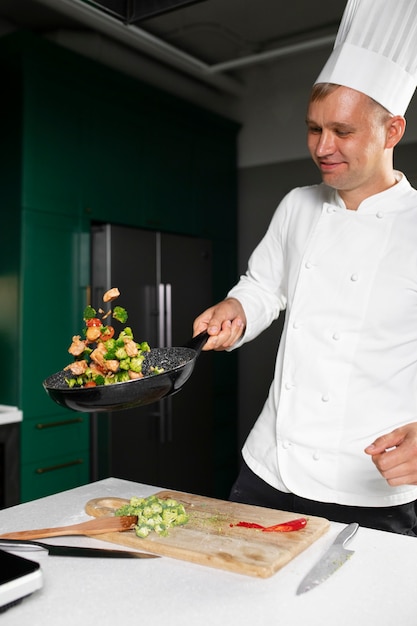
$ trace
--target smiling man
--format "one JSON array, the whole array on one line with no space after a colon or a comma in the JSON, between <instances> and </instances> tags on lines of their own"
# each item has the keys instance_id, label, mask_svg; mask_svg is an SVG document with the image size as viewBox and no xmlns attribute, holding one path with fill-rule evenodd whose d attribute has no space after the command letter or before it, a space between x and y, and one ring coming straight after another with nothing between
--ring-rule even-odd
<instances>
[{"instance_id":1,"label":"smiling man","mask_svg":"<svg viewBox=\"0 0 417 626\"><path fill-rule=\"evenodd\" d=\"M233 500L312 515L417 536L417 194L403 174L393 169L393 150L405 133L404 113L417 85L417 0L377 3L372 0L350 0L345 10L334 51L313 88L307 111L307 144L312 157L322 175L323 184L293 189L278 206L267 232L251 256L247 271L225 300L202 313L194 322L194 333L207 330L210 336L204 349L233 349L256 337L285 309L285 323L276 361L275 375L265 404L243 448L243 466L229 497Z\"/></svg>"},{"instance_id":2,"label":"smiling man","mask_svg":"<svg viewBox=\"0 0 417 626\"><path fill-rule=\"evenodd\" d=\"M387 189L396 183L395 174L393 170L393 149L402 138L405 130L405 120L403 116L390 114L385 108L361 92L333 84L324 84L320 83L313 88L307 115L307 143L312 158L320 170L324 183L338 190L348 209L356 210L363 199Z\"/></svg>"}]
</instances>

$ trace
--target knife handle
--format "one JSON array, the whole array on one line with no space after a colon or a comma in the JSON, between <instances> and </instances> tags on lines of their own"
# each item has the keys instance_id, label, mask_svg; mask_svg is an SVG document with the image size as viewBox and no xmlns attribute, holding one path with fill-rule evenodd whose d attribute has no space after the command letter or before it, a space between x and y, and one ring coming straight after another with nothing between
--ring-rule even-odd
<instances>
[{"instance_id":1,"label":"knife handle","mask_svg":"<svg viewBox=\"0 0 417 626\"><path fill-rule=\"evenodd\" d=\"M359 527L359 523L351 523L342 530L337 536L334 542L334 545L340 545L344 546L356 533Z\"/></svg>"}]
</instances>

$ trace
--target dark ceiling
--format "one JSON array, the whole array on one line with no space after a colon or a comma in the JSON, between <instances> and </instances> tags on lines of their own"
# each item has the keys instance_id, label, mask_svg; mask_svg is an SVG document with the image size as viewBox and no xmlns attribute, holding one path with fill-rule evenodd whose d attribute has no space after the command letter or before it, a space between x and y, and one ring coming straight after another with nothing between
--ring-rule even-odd
<instances>
[{"instance_id":1,"label":"dark ceiling","mask_svg":"<svg viewBox=\"0 0 417 626\"><path fill-rule=\"evenodd\" d=\"M291 2L280 0L46 0L0 0L0 17L13 27L28 29L41 33L65 29L100 31L105 27L129 31L129 35L146 35L205 64L231 63L230 70L226 67L223 71L233 71L235 61L274 52L283 48L296 51L299 42L308 42L310 46L329 45L336 33L346 0L322 0L318 3L310 0L295 0Z\"/></svg>"}]
</instances>

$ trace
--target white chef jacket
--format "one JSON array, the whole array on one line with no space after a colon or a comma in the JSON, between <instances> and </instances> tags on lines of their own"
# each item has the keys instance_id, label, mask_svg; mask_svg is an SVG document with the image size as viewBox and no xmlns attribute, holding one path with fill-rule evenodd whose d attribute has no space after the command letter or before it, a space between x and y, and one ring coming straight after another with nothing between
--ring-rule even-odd
<instances>
[{"instance_id":1,"label":"white chef jacket","mask_svg":"<svg viewBox=\"0 0 417 626\"><path fill-rule=\"evenodd\" d=\"M251 256L247 272L227 295L237 298L243 305L247 318L245 335L236 347L254 338L276 319L281 309L286 309L286 317L277 357L275 374L266 403L243 448L243 457L251 470L275 488L313 500L357 506L393 506L417 499L417 486L390 487L363 449L379 436L417 419L417 193L402 174L397 172L398 183L390 189L365 199L356 211L348 210L336 191L323 184L295 189L286 196L277 209L265 236Z\"/></svg>"}]
</instances>

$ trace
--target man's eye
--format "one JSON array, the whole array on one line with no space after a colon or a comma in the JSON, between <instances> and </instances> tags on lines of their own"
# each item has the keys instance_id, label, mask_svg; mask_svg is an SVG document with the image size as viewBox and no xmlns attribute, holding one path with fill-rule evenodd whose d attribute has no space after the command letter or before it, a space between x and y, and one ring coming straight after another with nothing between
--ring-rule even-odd
<instances>
[{"instance_id":1,"label":"man's eye","mask_svg":"<svg viewBox=\"0 0 417 626\"><path fill-rule=\"evenodd\" d=\"M312 134L320 134L321 132L321 128L317 127L308 127L308 132Z\"/></svg>"}]
</instances>

